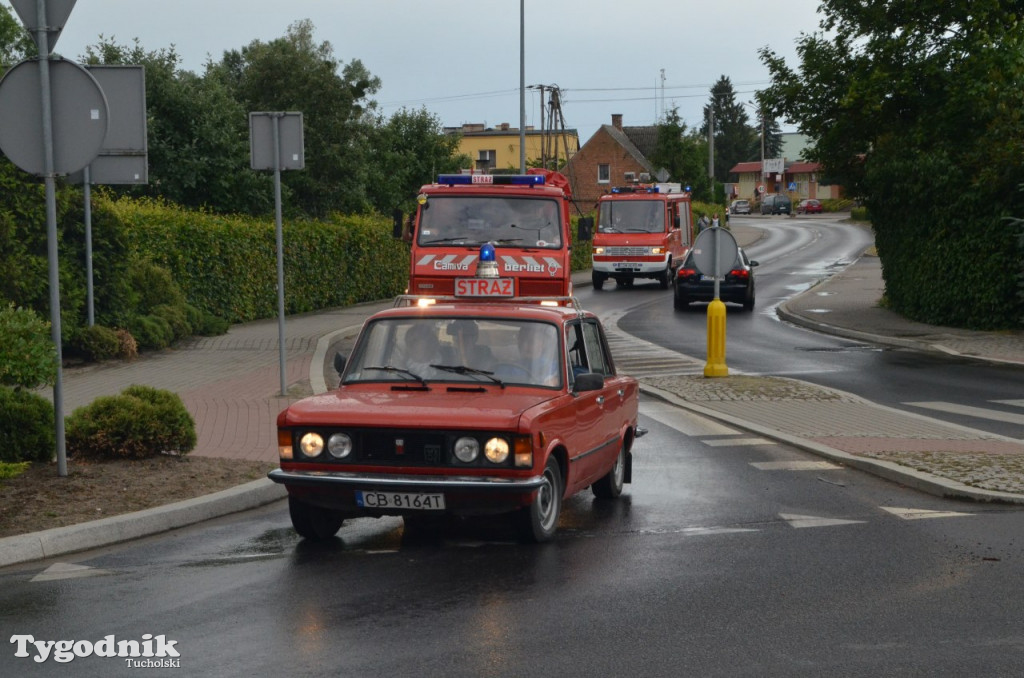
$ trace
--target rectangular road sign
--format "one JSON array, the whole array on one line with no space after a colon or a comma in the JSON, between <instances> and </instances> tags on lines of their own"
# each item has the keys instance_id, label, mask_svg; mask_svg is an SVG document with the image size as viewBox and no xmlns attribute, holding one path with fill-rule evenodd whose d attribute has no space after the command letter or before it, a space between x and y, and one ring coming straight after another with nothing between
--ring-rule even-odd
<instances>
[{"instance_id":1,"label":"rectangular road sign","mask_svg":"<svg viewBox=\"0 0 1024 678\"><path fill-rule=\"evenodd\" d=\"M302 112L249 112L250 132L251 168L255 170L304 170L304 145ZM278 120L278 137L280 153L280 167L274 167L274 119Z\"/></svg>"}]
</instances>

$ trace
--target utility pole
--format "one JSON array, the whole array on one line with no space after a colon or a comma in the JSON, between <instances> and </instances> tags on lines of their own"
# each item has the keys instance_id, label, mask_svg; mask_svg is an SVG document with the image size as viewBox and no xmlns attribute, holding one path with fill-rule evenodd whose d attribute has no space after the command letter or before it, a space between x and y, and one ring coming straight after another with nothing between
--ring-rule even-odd
<instances>
[{"instance_id":1,"label":"utility pole","mask_svg":"<svg viewBox=\"0 0 1024 678\"><path fill-rule=\"evenodd\" d=\"M525 175L526 171L525 127L526 119L525 84L525 0L520 0L520 126L520 173Z\"/></svg>"},{"instance_id":2,"label":"utility pole","mask_svg":"<svg viewBox=\"0 0 1024 678\"><path fill-rule=\"evenodd\" d=\"M712 196L714 193L714 185L715 181L714 174L714 103L713 101L709 108L708 140L709 154L709 162L708 169Z\"/></svg>"}]
</instances>

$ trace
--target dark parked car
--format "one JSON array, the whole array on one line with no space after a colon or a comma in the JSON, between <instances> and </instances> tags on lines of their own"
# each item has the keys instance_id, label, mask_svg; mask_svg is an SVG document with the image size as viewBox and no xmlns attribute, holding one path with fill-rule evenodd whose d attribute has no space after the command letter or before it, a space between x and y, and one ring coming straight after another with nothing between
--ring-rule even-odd
<instances>
[{"instance_id":1,"label":"dark parked car","mask_svg":"<svg viewBox=\"0 0 1024 678\"><path fill-rule=\"evenodd\" d=\"M817 199L804 199L799 202L795 212L802 214L822 213L823 209L822 204Z\"/></svg>"},{"instance_id":2,"label":"dark parked car","mask_svg":"<svg viewBox=\"0 0 1024 678\"><path fill-rule=\"evenodd\" d=\"M771 194L766 196L762 200L760 210L760 214L790 214L792 206L791 201L786 195L780 194Z\"/></svg>"},{"instance_id":3,"label":"dark parked car","mask_svg":"<svg viewBox=\"0 0 1024 678\"><path fill-rule=\"evenodd\" d=\"M721 301L741 304L746 311L752 311L755 303L755 278L753 270L759 263L755 260L750 260L742 248L738 248L737 258L732 268L719 283L719 297ZM674 299L674 309L679 310L686 310L692 301L709 302L714 299L714 280L709 276L700 274L693 263L693 255L691 251L677 271L673 281Z\"/></svg>"}]
</instances>

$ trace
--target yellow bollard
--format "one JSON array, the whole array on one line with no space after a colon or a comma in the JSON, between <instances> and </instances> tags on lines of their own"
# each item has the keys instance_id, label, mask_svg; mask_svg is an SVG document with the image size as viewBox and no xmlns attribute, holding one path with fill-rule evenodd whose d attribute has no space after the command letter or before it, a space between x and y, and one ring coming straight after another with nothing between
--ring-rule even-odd
<instances>
[{"instance_id":1,"label":"yellow bollard","mask_svg":"<svg viewBox=\"0 0 1024 678\"><path fill-rule=\"evenodd\" d=\"M728 369L725 363L726 331L726 307L720 299L716 298L709 304L707 314L707 362L704 369L704 377L721 377L728 376Z\"/></svg>"}]
</instances>

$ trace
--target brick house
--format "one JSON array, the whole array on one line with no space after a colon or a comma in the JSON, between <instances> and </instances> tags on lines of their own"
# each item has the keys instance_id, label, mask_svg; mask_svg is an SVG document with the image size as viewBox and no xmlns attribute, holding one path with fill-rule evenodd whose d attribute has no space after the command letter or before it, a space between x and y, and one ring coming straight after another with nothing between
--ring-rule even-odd
<instances>
[{"instance_id":1,"label":"brick house","mask_svg":"<svg viewBox=\"0 0 1024 678\"><path fill-rule=\"evenodd\" d=\"M622 114L613 114L611 124L602 125L571 159L564 171L571 182L574 200L582 211L589 211L603 193L608 193L614 187L642 181L658 181L660 176L664 178L664 171L654 167L647 157L655 151L658 129L656 125L625 127Z\"/></svg>"}]
</instances>

